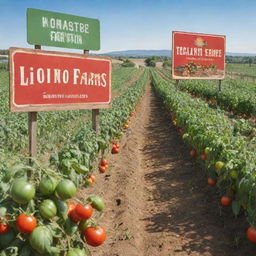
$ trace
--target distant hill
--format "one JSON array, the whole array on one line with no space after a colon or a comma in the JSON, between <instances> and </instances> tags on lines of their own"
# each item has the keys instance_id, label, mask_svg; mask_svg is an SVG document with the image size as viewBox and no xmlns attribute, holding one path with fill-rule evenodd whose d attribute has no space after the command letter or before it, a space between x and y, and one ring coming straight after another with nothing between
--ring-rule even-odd
<instances>
[{"instance_id":1,"label":"distant hill","mask_svg":"<svg viewBox=\"0 0 256 256\"><path fill-rule=\"evenodd\" d=\"M124 57L140 57L159 56L165 56L170 57L171 55L171 50L128 50L124 51L117 51L109 52L101 54L102 55L104 55L112 57L119 57L117 56ZM226 55L229 56L256 56L256 54L246 53L237 53L227 52Z\"/></svg>"}]
</instances>

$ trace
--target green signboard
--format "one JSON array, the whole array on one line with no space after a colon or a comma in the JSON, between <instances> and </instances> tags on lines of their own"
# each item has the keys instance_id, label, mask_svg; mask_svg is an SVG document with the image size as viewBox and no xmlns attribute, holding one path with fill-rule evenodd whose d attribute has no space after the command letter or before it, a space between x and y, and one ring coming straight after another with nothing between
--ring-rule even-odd
<instances>
[{"instance_id":1,"label":"green signboard","mask_svg":"<svg viewBox=\"0 0 256 256\"><path fill-rule=\"evenodd\" d=\"M68 48L90 50L100 50L100 27L99 20L77 16L35 9L29 8L27 10L27 40L29 44Z\"/></svg>"}]
</instances>

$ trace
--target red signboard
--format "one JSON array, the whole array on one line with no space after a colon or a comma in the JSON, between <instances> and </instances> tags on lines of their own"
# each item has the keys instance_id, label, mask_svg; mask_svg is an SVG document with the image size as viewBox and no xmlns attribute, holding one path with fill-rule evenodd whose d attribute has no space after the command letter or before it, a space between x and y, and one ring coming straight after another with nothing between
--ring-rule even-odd
<instances>
[{"instance_id":1,"label":"red signboard","mask_svg":"<svg viewBox=\"0 0 256 256\"><path fill-rule=\"evenodd\" d=\"M16 112L27 111L31 112L36 111L59 110L84 109L92 109L105 108L109 107L111 100L111 59L104 57L87 57L81 54L65 53L53 52L38 50L18 48L10 48L10 108L12 112Z\"/></svg>"},{"instance_id":2,"label":"red signboard","mask_svg":"<svg viewBox=\"0 0 256 256\"><path fill-rule=\"evenodd\" d=\"M225 36L219 35L214 35L173 31L173 35L172 44L172 75L173 79L224 79L225 75Z\"/></svg>"}]
</instances>

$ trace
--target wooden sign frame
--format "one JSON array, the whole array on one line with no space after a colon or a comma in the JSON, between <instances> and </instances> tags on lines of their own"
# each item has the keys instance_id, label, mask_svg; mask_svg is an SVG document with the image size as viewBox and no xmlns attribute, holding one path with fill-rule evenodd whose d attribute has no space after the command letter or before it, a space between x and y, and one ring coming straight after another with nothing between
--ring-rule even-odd
<instances>
[{"instance_id":1,"label":"wooden sign frame","mask_svg":"<svg viewBox=\"0 0 256 256\"><path fill-rule=\"evenodd\" d=\"M172 78L176 80L221 80L225 79L225 63L226 45L226 36L224 35L209 34L201 33L188 32L180 31L172 31L172 68L171 70L172 74ZM175 53L174 44L174 40L175 34L181 34L185 36L192 36L209 38L222 39L224 40L223 53L223 63L221 62L222 63L224 67L222 71L223 71L223 75L221 76L213 76L215 75L209 76L181 76L175 75L174 68L175 70L175 62L174 51ZM200 60L199 60L195 62L200 62ZM202 56L202 57L206 58L203 56ZM197 58L200 59L200 58L201 57Z\"/></svg>"},{"instance_id":2,"label":"wooden sign frame","mask_svg":"<svg viewBox=\"0 0 256 256\"><path fill-rule=\"evenodd\" d=\"M111 107L111 71L112 67L111 62L111 58L107 57L93 56L88 56L84 54L69 53L65 52L44 51L37 49L17 48L13 47L9 49L9 53L10 83L10 108L11 112L29 112L46 111L67 110L90 109L96 109L107 108ZM92 103L85 103L51 104L45 104L27 105L17 106L14 102L14 91L15 93L14 86L15 83L14 78L14 65L12 56L17 52L21 52L37 54L44 55L49 55L56 56L69 57L81 59L89 59L103 61L109 61L109 101L102 103L98 102Z\"/></svg>"}]
</instances>

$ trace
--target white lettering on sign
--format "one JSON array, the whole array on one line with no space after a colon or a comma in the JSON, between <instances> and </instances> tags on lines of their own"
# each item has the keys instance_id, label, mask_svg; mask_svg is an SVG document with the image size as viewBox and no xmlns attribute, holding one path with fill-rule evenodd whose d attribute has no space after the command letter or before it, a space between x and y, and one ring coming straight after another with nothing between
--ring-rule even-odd
<instances>
[{"instance_id":1,"label":"white lettering on sign","mask_svg":"<svg viewBox=\"0 0 256 256\"><path fill-rule=\"evenodd\" d=\"M192 47L188 47L176 46L176 55L197 56L195 57L212 57L221 58L222 56L222 50L218 49L204 49L204 51L203 52L203 48Z\"/></svg>"},{"instance_id":2,"label":"white lettering on sign","mask_svg":"<svg viewBox=\"0 0 256 256\"><path fill-rule=\"evenodd\" d=\"M42 26L43 28L47 28L63 30L73 32L84 33L88 34L89 32L89 24L82 23L64 20L63 20L56 18L50 18L42 16Z\"/></svg>"},{"instance_id":3,"label":"white lettering on sign","mask_svg":"<svg viewBox=\"0 0 256 256\"><path fill-rule=\"evenodd\" d=\"M82 36L81 34L87 34L89 33L89 24L87 24L76 22L58 19L56 18L50 18L42 16L42 27L45 28L51 29L49 32L50 40L54 42L66 43L70 43L78 45L82 45L83 44L83 40ZM76 34L78 33L82 33L80 34Z\"/></svg>"},{"instance_id":4,"label":"white lettering on sign","mask_svg":"<svg viewBox=\"0 0 256 256\"><path fill-rule=\"evenodd\" d=\"M66 43L64 42L78 44L83 44L82 36L79 34L75 34L63 32L50 31L50 40L56 42L61 42Z\"/></svg>"},{"instance_id":5,"label":"white lettering on sign","mask_svg":"<svg viewBox=\"0 0 256 256\"><path fill-rule=\"evenodd\" d=\"M48 84L53 83L53 85L61 84L78 85L97 86L106 87L107 83L106 79L107 73L80 72L82 71L79 69L73 69L73 71L63 70L59 69L41 68L36 68L30 67L27 72L24 66L20 66L20 86L30 86L36 83L41 84L47 83ZM70 81L71 76L73 80Z\"/></svg>"}]
</instances>

